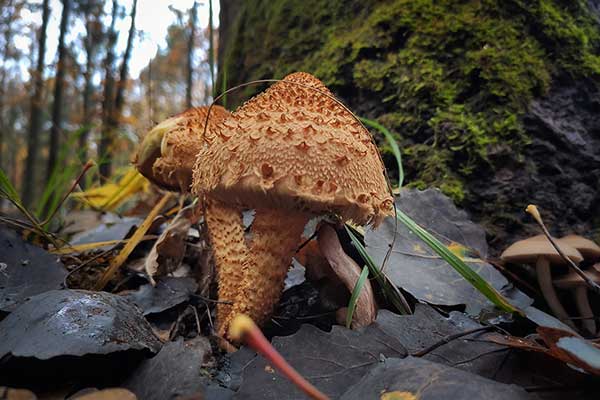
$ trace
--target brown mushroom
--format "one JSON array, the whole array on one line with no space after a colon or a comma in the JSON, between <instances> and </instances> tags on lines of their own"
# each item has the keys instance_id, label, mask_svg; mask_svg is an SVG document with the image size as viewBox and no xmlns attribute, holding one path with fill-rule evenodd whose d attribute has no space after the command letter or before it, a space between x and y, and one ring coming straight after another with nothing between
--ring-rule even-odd
<instances>
[{"instance_id":1,"label":"brown mushroom","mask_svg":"<svg viewBox=\"0 0 600 400\"><path fill-rule=\"evenodd\" d=\"M522 240L515 243L508 247L501 255L502 260L509 262L528 264L535 264L537 277L538 282L543 295L556 317L573 327L575 326L570 320L568 314L560 302L552 284L551 266L557 266L566 265L565 261L554 248L548 240L541 240L537 237ZM576 263L582 262L583 256L575 249L563 243L560 243L560 248L570 259Z\"/></svg>"},{"instance_id":2,"label":"brown mushroom","mask_svg":"<svg viewBox=\"0 0 600 400\"><path fill-rule=\"evenodd\" d=\"M199 151L191 191L206 198L207 224L219 273L219 299L233 304L219 304L217 311L218 334L225 336L230 321L236 314L246 313L260 325L269 318L281 294L286 272L300 239L305 223L313 216L321 214L336 214L343 220L351 220L359 224L377 224L392 211L393 202L386 183L383 165L370 135L348 112L335 101L327 88L317 78L305 73L294 73L247 102L204 138L206 145ZM244 209L256 209L256 214L251 229L251 240L246 244L240 213Z\"/></svg>"},{"instance_id":3,"label":"brown mushroom","mask_svg":"<svg viewBox=\"0 0 600 400\"><path fill-rule=\"evenodd\" d=\"M600 259L600 247L594 242L584 237L577 235L572 234L560 238L559 241L560 243L564 243L578 250L586 261L595 261Z\"/></svg>"},{"instance_id":4,"label":"brown mushroom","mask_svg":"<svg viewBox=\"0 0 600 400\"><path fill-rule=\"evenodd\" d=\"M589 302L588 293L588 288L583 278L576 273L572 271L566 275L553 281L555 287L573 291L576 306L580 315L583 319L582 324L585 329L592 334L596 334L596 324L594 320L594 314ZM589 271L585 271L586 275L596 283L600 283L600 264L596 264Z\"/></svg>"},{"instance_id":5,"label":"brown mushroom","mask_svg":"<svg viewBox=\"0 0 600 400\"><path fill-rule=\"evenodd\" d=\"M153 183L167 190L188 192L192 179L192 172L196 157L202 145L202 139L208 108L204 106L189 109L165 120L150 130L144 138L137 154L135 163L139 171ZM228 116L229 112L222 107L214 105L211 111L208 130L213 129L214 125Z\"/></svg>"}]
</instances>

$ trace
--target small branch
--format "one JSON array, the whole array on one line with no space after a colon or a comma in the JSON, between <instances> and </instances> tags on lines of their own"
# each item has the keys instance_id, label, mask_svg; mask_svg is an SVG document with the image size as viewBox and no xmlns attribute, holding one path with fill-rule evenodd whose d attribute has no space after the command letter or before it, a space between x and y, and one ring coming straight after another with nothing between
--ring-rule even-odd
<instances>
[{"instance_id":1,"label":"small branch","mask_svg":"<svg viewBox=\"0 0 600 400\"><path fill-rule=\"evenodd\" d=\"M416 357L422 357L436 349L452 341L465 336L478 332L486 331L492 329L494 326L484 326L446 336L439 341L430 346L426 348L411 354L411 356Z\"/></svg>"},{"instance_id":2,"label":"small branch","mask_svg":"<svg viewBox=\"0 0 600 400\"><path fill-rule=\"evenodd\" d=\"M578 275L582 278L592 291L600 295L600 286L590 279L570 258L566 256L551 236L543 222L540 214L536 206L531 204L526 207L526 212L532 215L535 220L542 229L544 234L548 239L552 245L559 254Z\"/></svg>"}]
</instances>

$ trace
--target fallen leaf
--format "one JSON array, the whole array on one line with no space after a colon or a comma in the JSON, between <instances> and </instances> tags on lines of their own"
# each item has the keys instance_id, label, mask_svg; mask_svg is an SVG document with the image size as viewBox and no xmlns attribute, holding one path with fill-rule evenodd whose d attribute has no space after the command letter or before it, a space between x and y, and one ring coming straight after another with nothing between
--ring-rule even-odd
<instances>
[{"instance_id":1,"label":"fallen leaf","mask_svg":"<svg viewBox=\"0 0 600 400\"><path fill-rule=\"evenodd\" d=\"M38 247L30 244L21 239L15 232L0 225L0 311L11 311L31 297L47 291L61 288L67 272L63 265L57 257Z\"/></svg>"},{"instance_id":2,"label":"fallen leaf","mask_svg":"<svg viewBox=\"0 0 600 400\"><path fill-rule=\"evenodd\" d=\"M491 303L475 288L461 276L436 253L427 246L403 225L390 217L385 219L378 229L367 229L364 236L367 251L377 265L381 265L387 254L396 231L396 237L392 251L385 267L385 272L393 283L409 292L418 299L433 304L449 306L465 305L468 314L477 315L483 309L492 307ZM502 274L484 260L487 254L487 247L484 230L469 220L465 212L457 209L450 199L434 188L423 191L403 189L400 198L396 199L396 206L445 244L496 289L513 300L515 306L522 308L530 304L532 300L514 288Z\"/></svg>"},{"instance_id":3,"label":"fallen leaf","mask_svg":"<svg viewBox=\"0 0 600 400\"><path fill-rule=\"evenodd\" d=\"M129 167L122 172L122 177L115 183L110 182L102 186L85 190L86 191L72 193L70 197L74 198L85 203L95 209L106 211L113 211L132 196L137 193L147 190L149 184L148 180L141 175L135 168Z\"/></svg>"},{"instance_id":4,"label":"fallen leaf","mask_svg":"<svg viewBox=\"0 0 600 400\"><path fill-rule=\"evenodd\" d=\"M156 286L149 284L143 285L136 291L122 294L122 296L138 306L142 310L144 315L147 315L161 312L189 300L190 296L196 292L198 285L194 279L187 277L178 278L176 277L167 277L160 280Z\"/></svg>"},{"instance_id":5,"label":"fallen leaf","mask_svg":"<svg viewBox=\"0 0 600 400\"><path fill-rule=\"evenodd\" d=\"M156 284L155 277L163 276L177 269L181 263L185 254L186 242L187 235L193 223L197 223L200 216L200 207L194 203L180 210L173 220L158 238L146 259L145 266L145 270L148 275L152 285Z\"/></svg>"},{"instance_id":6,"label":"fallen leaf","mask_svg":"<svg viewBox=\"0 0 600 400\"><path fill-rule=\"evenodd\" d=\"M72 397L73 400L136 400L137 398L133 393L128 390L121 388L108 388L110 389L98 390L94 391L84 394L80 396Z\"/></svg>"},{"instance_id":7,"label":"fallen leaf","mask_svg":"<svg viewBox=\"0 0 600 400\"><path fill-rule=\"evenodd\" d=\"M383 391L395 391L414 395L408 398L406 394L398 399L441 400L449 399L456 400L471 400L475 399L498 400L524 400L533 398L523 389L517 386L496 382L458 369L435 363L420 358L408 357L403 359L391 358L379 364L357 382L342 396L340 400L359 400L375 398Z\"/></svg>"},{"instance_id":8,"label":"fallen leaf","mask_svg":"<svg viewBox=\"0 0 600 400\"><path fill-rule=\"evenodd\" d=\"M122 385L135 393L140 399L149 400L163 400L198 395L194 398L218 400L231 398L233 392L210 383L207 372L202 366L211 358L211 347L209 341L203 337L198 337L189 341L179 340L165 344L159 353L151 359L144 361Z\"/></svg>"},{"instance_id":9,"label":"fallen leaf","mask_svg":"<svg viewBox=\"0 0 600 400\"><path fill-rule=\"evenodd\" d=\"M64 355L81 356L88 354L105 354L128 350L145 350L156 353L162 344L154 335L149 324L135 306L120 296L104 292L92 292L80 290L53 290L33 297L0 322L0 358L10 354L15 357L32 357L42 360Z\"/></svg>"}]
</instances>

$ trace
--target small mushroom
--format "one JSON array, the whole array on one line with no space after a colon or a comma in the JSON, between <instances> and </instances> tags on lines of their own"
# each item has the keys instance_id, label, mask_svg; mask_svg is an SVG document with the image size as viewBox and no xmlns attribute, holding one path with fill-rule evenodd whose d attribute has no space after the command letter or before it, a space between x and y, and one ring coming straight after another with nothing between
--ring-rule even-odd
<instances>
[{"instance_id":1,"label":"small mushroom","mask_svg":"<svg viewBox=\"0 0 600 400\"><path fill-rule=\"evenodd\" d=\"M192 179L192 172L196 157L202 145L202 138L208 109L207 105L189 109L165 120L149 131L144 138L136 156L135 164L142 175L158 186L166 190L189 192ZM211 109L208 131L213 130L216 124L228 116L229 112L222 107L216 105Z\"/></svg>"},{"instance_id":2,"label":"small mushroom","mask_svg":"<svg viewBox=\"0 0 600 400\"><path fill-rule=\"evenodd\" d=\"M600 259L600 247L594 242L584 237L577 235L568 235L560 238L558 242L566 244L578 250L583 256L584 260L592 262Z\"/></svg>"},{"instance_id":3,"label":"small mushroom","mask_svg":"<svg viewBox=\"0 0 600 400\"><path fill-rule=\"evenodd\" d=\"M592 334L596 334L596 325L594 319L594 314L589 302L587 285L581 276L571 270L568 274L558 279L554 280L554 286L561 289L564 289L573 291L576 306L581 317L583 318L582 323L585 329ZM585 271L586 275L596 283L600 283L600 264L596 264L589 271Z\"/></svg>"},{"instance_id":4,"label":"small mushroom","mask_svg":"<svg viewBox=\"0 0 600 400\"><path fill-rule=\"evenodd\" d=\"M386 215L391 215L393 202L386 183L383 164L369 133L342 107L332 98L331 92L316 78L306 73L294 73L244 104L219 126L217 134L205 139L205 145L198 154L191 190L205 199L207 227L212 244L219 276L219 299L233 304L219 303L217 307L217 332L225 338L229 323L236 314L247 314L260 325L268 319L280 297L286 273L306 223L311 217L324 214L334 214L361 225L371 223L376 226ZM254 209L256 213L247 244L241 219L242 209Z\"/></svg>"},{"instance_id":5,"label":"small mushroom","mask_svg":"<svg viewBox=\"0 0 600 400\"><path fill-rule=\"evenodd\" d=\"M538 237L533 237L515 243L508 247L501 255L502 260L509 262L528 264L535 264L537 279L543 295L554 315L572 327L574 326L568 314L560 302L552 283L551 267L566 265L565 260L561 257L548 240L542 240ZM579 264L583 259L582 255L574 248L563 243L560 243L560 249L574 262Z\"/></svg>"}]
</instances>

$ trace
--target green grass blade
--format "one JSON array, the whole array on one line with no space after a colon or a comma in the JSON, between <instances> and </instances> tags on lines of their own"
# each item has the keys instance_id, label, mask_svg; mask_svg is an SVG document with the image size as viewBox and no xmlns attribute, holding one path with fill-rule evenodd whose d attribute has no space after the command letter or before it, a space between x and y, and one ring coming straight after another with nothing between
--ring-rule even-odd
<instances>
[{"instance_id":1,"label":"green grass blade","mask_svg":"<svg viewBox=\"0 0 600 400\"><path fill-rule=\"evenodd\" d=\"M0 190L3 197L5 197L12 202L16 202L21 203L20 198L16 190L6 175L3 169L0 169Z\"/></svg>"},{"instance_id":2,"label":"green grass blade","mask_svg":"<svg viewBox=\"0 0 600 400\"><path fill-rule=\"evenodd\" d=\"M355 247L359 254L366 264L370 272L375 278L381 287L386 298L401 314L411 314L411 310L408 306L406 301L396 286L392 283L389 280L380 270L369 255L361 242L355 234L350 226L346 225L345 226L346 231L350 237L353 245Z\"/></svg>"},{"instance_id":3,"label":"green grass blade","mask_svg":"<svg viewBox=\"0 0 600 400\"><path fill-rule=\"evenodd\" d=\"M404 179L404 170L403 170L401 153L398 145L394 137L390 131L382 125L376 121L368 119L363 117L359 117L360 121L367 126L373 128L377 130L382 134L383 134L391 148L394 155L396 159L398 170L398 187L402 187Z\"/></svg>"},{"instance_id":4,"label":"green grass blade","mask_svg":"<svg viewBox=\"0 0 600 400\"><path fill-rule=\"evenodd\" d=\"M410 217L400 210L397 210L397 219L406 226L409 230L415 234L433 250L454 268L457 272L495 305L504 311L513 312L521 312L517 308L510 304L507 299L494 288L477 273L470 268L466 263L453 253L443 244L432 235L413 221Z\"/></svg>"},{"instance_id":5,"label":"green grass blade","mask_svg":"<svg viewBox=\"0 0 600 400\"><path fill-rule=\"evenodd\" d=\"M361 274L358 279L352 292L351 297L349 301L348 308L346 316L346 328L350 329L352 320L358 299L361 292L363 288L369 273L369 268L365 265L362 270Z\"/></svg>"}]
</instances>

